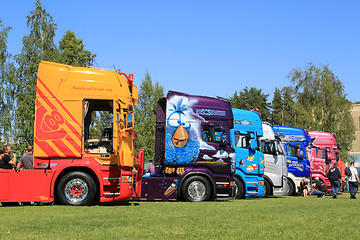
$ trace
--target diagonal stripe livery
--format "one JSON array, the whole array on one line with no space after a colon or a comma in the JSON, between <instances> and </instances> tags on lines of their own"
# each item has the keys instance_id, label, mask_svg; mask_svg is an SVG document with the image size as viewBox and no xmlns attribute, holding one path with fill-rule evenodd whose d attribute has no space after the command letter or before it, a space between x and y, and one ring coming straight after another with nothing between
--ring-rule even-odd
<instances>
[{"instance_id":1,"label":"diagonal stripe livery","mask_svg":"<svg viewBox=\"0 0 360 240\"><path fill-rule=\"evenodd\" d=\"M39 152L38 157L42 157L46 158L51 157L67 158L72 157L77 158L81 157L81 126L54 94L50 91L38 76L37 95L41 97L36 99L36 108L35 110L36 118L42 120L36 121L35 132L35 147L41 149Z\"/></svg>"}]
</instances>

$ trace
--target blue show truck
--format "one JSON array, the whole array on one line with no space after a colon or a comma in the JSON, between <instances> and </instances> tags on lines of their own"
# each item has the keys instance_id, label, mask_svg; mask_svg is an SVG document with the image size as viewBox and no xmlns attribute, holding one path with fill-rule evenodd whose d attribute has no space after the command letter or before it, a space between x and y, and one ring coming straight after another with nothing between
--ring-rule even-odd
<instances>
[{"instance_id":1,"label":"blue show truck","mask_svg":"<svg viewBox=\"0 0 360 240\"><path fill-rule=\"evenodd\" d=\"M288 171L288 180L289 190L288 195L294 195L299 188L301 179L305 177L307 181L309 181L310 173L310 162L307 156L307 147L311 142L311 138L305 130L300 128L285 126L274 125L273 129L276 134L277 132L284 145L285 152L286 152Z\"/></svg>"},{"instance_id":2,"label":"blue show truck","mask_svg":"<svg viewBox=\"0 0 360 240\"><path fill-rule=\"evenodd\" d=\"M233 108L234 124L234 128L230 129L231 141L231 146L235 149L236 157L235 184L235 198L256 197L262 197L264 194L264 180L263 176L264 172L264 156L258 146L258 138L263 135L262 124L260 117L257 113L251 111L236 109Z\"/></svg>"}]
</instances>

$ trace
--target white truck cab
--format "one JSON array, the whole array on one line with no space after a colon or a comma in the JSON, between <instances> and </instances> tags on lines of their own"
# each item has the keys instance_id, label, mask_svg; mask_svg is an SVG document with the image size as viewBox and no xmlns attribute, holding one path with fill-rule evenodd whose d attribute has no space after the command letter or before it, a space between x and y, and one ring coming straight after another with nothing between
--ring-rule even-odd
<instances>
[{"instance_id":1,"label":"white truck cab","mask_svg":"<svg viewBox=\"0 0 360 240\"><path fill-rule=\"evenodd\" d=\"M288 170L286 160L285 152L282 146L280 138L274 133L271 123L264 122L262 123L263 131L263 136L259 138L260 144L260 148L264 156L264 163L265 167L263 176L265 181L264 185L265 187L264 192L264 196L271 195L277 196L288 195L289 187L287 181L288 174Z\"/></svg>"}]
</instances>

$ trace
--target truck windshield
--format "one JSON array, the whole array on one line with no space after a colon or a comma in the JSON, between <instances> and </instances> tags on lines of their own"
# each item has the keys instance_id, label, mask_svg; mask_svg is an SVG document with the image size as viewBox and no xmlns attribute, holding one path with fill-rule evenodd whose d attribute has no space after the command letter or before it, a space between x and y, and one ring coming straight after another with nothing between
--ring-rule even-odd
<instances>
[{"instance_id":1,"label":"truck windshield","mask_svg":"<svg viewBox=\"0 0 360 240\"><path fill-rule=\"evenodd\" d=\"M289 143L287 146L286 152L287 156L298 157L299 157L299 150L301 150L301 145L291 146Z\"/></svg>"},{"instance_id":2,"label":"truck windshield","mask_svg":"<svg viewBox=\"0 0 360 240\"><path fill-rule=\"evenodd\" d=\"M325 149L321 149L317 147L316 148L316 158L321 159L325 159L326 157Z\"/></svg>"},{"instance_id":3,"label":"truck windshield","mask_svg":"<svg viewBox=\"0 0 360 240\"><path fill-rule=\"evenodd\" d=\"M235 147L240 148L249 148L250 144L250 137L247 135L240 134L239 132L236 132L234 133L235 137Z\"/></svg>"},{"instance_id":4,"label":"truck windshield","mask_svg":"<svg viewBox=\"0 0 360 240\"><path fill-rule=\"evenodd\" d=\"M202 127L202 137L204 142L221 143L223 138L227 136L224 135L223 137L223 131L222 131L220 126L211 126L205 125L203 126Z\"/></svg>"},{"instance_id":5,"label":"truck windshield","mask_svg":"<svg viewBox=\"0 0 360 240\"><path fill-rule=\"evenodd\" d=\"M269 154L276 155L276 150L275 141L273 140L266 140L268 141L261 140L260 142L260 146L261 152L265 154Z\"/></svg>"}]
</instances>

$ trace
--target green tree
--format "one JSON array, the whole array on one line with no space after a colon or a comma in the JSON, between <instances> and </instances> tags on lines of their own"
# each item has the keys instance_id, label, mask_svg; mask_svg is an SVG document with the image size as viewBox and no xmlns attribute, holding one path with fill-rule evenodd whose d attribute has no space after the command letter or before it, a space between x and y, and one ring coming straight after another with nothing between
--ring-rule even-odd
<instances>
[{"instance_id":1,"label":"green tree","mask_svg":"<svg viewBox=\"0 0 360 240\"><path fill-rule=\"evenodd\" d=\"M283 122L283 116L284 106L281 90L277 88L275 88L274 94L272 102L272 112L271 116L272 120L272 123L280 125L284 125Z\"/></svg>"},{"instance_id":2,"label":"green tree","mask_svg":"<svg viewBox=\"0 0 360 240\"><path fill-rule=\"evenodd\" d=\"M163 87L158 84L157 80L154 85L150 75L147 71L145 74L145 78L142 82L139 92L139 100L138 105L135 109L135 123L136 121L135 129L138 133L138 137L135 143L135 150L136 154L140 149L145 149L145 159L150 160L154 159L155 135L156 121L155 123L157 101L164 96L164 91Z\"/></svg>"},{"instance_id":3,"label":"green tree","mask_svg":"<svg viewBox=\"0 0 360 240\"><path fill-rule=\"evenodd\" d=\"M259 108L261 112L261 116L262 120L266 121L270 121L271 120L270 111L270 105L267 101L269 95L267 94L262 93L262 89L257 89L254 87L250 87L252 88L245 87L242 91L238 93L235 91L234 96L229 98L232 102L232 107L235 108L247 110L250 110L254 108Z\"/></svg>"},{"instance_id":4,"label":"green tree","mask_svg":"<svg viewBox=\"0 0 360 240\"><path fill-rule=\"evenodd\" d=\"M96 57L96 54L93 54L89 51L84 49L84 45L81 39L77 39L74 33L69 30L68 30L59 43L59 48L60 56L59 62L65 64L67 64L73 66L78 66L83 67L92 65L95 57Z\"/></svg>"},{"instance_id":5,"label":"green tree","mask_svg":"<svg viewBox=\"0 0 360 240\"><path fill-rule=\"evenodd\" d=\"M290 80L294 85L295 95L297 102L297 112L300 119L297 121L299 127L312 130L336 133L336 141L342 145L341 156L344 159L348 159L347 154L352 145L352 142L355 138L355 126L350 112L351 108L351 102L346 99L346 95L344 91L344 87L342 83L335 74L331 71L327 65L318 67L311 63L306 65L304 70L300 69L294 69L289 75Z\"/></svg>"},{"instance_id":6,"label":"green tree","mask_svg":"<svg viewBox=\"0 0 360 240\"><path fill-rule=\"evenodd\" d=\"M14 111L14 92L13 83L15 79L15 69L13 63L11 62L12 58L11 54L7 51L7 42L8 34L11 28L9 27L5 27L2 25L2 21L0 18L0 82L0 109L1 113L0 124L1 137L0 141L4 143L12 142L14 133L13 129L15 112Z\"/></svg>"},{"instance_id":7,"label":"green tree","mask_svg":"<svg viewBox=\"0 0 360 240\"><path fill-rule=\"evenodd\" d=\"M290 87L283 87L281 90L277 88L275 89L274 96L272 102L272 119L274 124L276 124L286 126L296 126L297 118L297 105L295 101L294 100L294 92L292 88Z\"/></svg>"},{"instance_id":8,"label":"green tree","mask_svg":"<svg viewBox=\"0 0 360 240\"><path fill-rule=\"evenodd\" d=\"M53 41L55 35L56 25L50 15L41 4L40 0L36 0L35 5L35 10L30 12L30 13L27 17L27 26L30 30L29 35L23 37L23 46L20 54L15 57L18 65L17 78L17 82L15 83L16 101L16 109L15 126L16 130L15 139L23 149L24 145L33 144L35 100L36 92L36 76L39 63L43 60L54 61L59 57L57 49Z\"/></svg>"},{"instance_id":9,"label":"green tree","mask_svg":"<svg viewBox=\"0 0 360 240\"><path fill-rule=\"evenodd\" d=\"M297 111L296 104L294 100L294 92L292 88L290 87L283 87L283 89L281 90L283 101L283 125L290 126L295 126L297 123Z\"/></svg>"}]
</instances>

